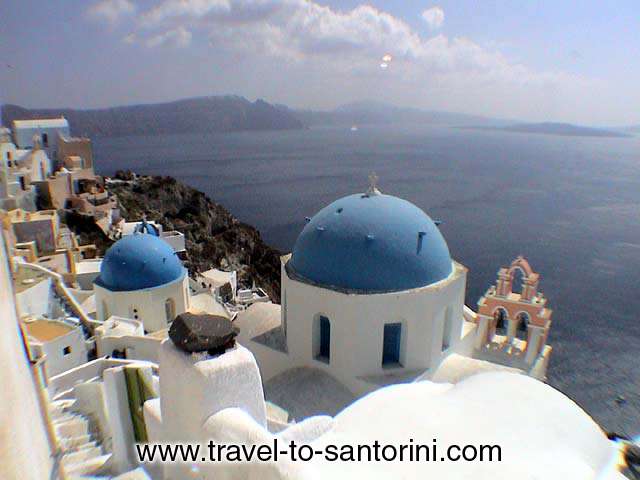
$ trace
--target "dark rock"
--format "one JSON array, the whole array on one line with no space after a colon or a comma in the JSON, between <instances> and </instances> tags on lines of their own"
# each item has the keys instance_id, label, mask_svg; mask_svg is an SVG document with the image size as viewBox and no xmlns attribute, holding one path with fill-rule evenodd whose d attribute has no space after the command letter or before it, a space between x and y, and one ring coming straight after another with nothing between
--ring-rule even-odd
<instances>
[{"instance_id":1,"label":"dark rock","mask_svg":"<svg viewBox=\"0 0 640 480\"><path fill-rule=\"evenodd\" d=\"M232 288L230 283L226 283L219 287L219 294L222 300L226 302L231 300L232 298L233 293Z\"/></svg>"},{"instance_id":2,"label":"dark rock","mask_svg":"<svg viewBox=\"0 0 640 480\"><path fill-rule=\"evenodd\" d=\"M95 222L95 216L71 210L59 210L60 217L62 221L70 230L74 232L80 245L88 245L93 244L96 248L96 254L99 256L104 256L104 254L113 242L100 228Z\"/></svg>"},{"instance_id":3,"label":"dark rock","mask_svg":"<svg viewBox=\"0 0 640 480\"><path fill-rule=\"evenodd\" d=\"M187 312L177 316L173 322L169 330L169 336L177 348L189 353L206 351L213 355L220 354L235 345L235 338L240 330L228 319L220 316L204 314L194 314Z\"/></svg>"},{"instance_id":4,"label":"dark rock","mask_svg":"<svg viewBox=\"0 0 640 480\"><path fill-rule=\"evenodd\" d=\"M132 171L127 169L128 170L117 170L114 175L114 178L119 180L126 181L131 181L135 179L135 175Z\"/></svg>"},{"instance_id":5,"label":"dark rock","mask_svg":"<svg viewBox=\"0 0 640 480\"><path fill-rule=\"evenodd\" d=\"M255 284L264 289L274 303L280 303L280 253L266 244L256 229L237 220L223 207L210 199L203 193L179 182L170 177L135 176L127 174L125 178L134 178L132 181L106 184L107 189L118 198L121 215L129 221L138 220L144 217L162 224L165 231L178 230L185 234L187 254L184 263L192 275L213 268L237 271L239 287L248 288Z\"/></svg>"}]
</instances>

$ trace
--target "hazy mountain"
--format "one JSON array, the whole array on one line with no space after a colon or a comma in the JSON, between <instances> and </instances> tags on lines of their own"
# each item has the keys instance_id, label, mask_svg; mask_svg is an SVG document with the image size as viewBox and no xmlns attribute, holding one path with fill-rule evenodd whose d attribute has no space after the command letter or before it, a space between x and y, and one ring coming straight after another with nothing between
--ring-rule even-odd
<instances>
[{"instance_id":1,"label":"hazy mountain","mask_svg":"<svg viewBox=\"0 0 640 480\"><path fill-rule=\"evenodd\" d=\"M604 137L628 137L632 136L618 131L587 127L564 123L543 122L545 123L525 123L503 126L473 126L465 128L488 130L497 130L521 133L541 134L567 136Z\"/></svg>"},{"instance_id":2,"label":"hazy mountain","mask_svg":"<svg viewBox=\"0 0 640 480\"><path fill-rule=\"evenodd\" d=\"M107 136L184 133L226 132L248 130L279 130L300 129L309 126L336 126L400 124L429 124L478 129L496 129L513 132L577 136L623 137L630 133L640 133L640 126L605 129L578 126L565 123L526 123L480 116L396 106L375 101L363 101L346 104L330 111L296 110L280 104L270 104L260 99L252 102L241 96L212 96L186 99L164 103L123 106L103 109L77 110L64 108L54 109L29 109L14 105L4 105L2 109L3 125L10 126L11 120L48 117L64 115L69 121L73 133L94 136Z\"/></svg>"},{"instance_id":3,"label":"hazy mountain","mask_svg":"<svg viewBox=\"0 0 640 480\"><path fill-rule=\"evenodd\" d=\"M103 109L77 110L64 108L56 109L28 109L15 105L4 105L2 109L2 124L9 126L12 120L48 117L64 115L69 121L73 133L94 136L109 136L151 134L221 132L249 130L282 130L303 128L303 124L289 111L280 107L276 107L260 99L253 102L238 96L213 96L187 99L165 103L125 106Z\"/></svg>"},{"instance_id":4,"label":"hazy mountain","mask_svg":"<svg viewBox=\"0 0 640 480\"><path fill-rule=\"evenodd\" d=\"M396 106L374 101L362 101L347 104L330 111L294 110L295 115L304 123L308 125L354 125L377 124L405 123L418 124L436 124L462 126L473 125L506 125L512 122L506 120L489 118L480 116L438 111L423 110L415 108Z\"/></svg>"}]
</instances>

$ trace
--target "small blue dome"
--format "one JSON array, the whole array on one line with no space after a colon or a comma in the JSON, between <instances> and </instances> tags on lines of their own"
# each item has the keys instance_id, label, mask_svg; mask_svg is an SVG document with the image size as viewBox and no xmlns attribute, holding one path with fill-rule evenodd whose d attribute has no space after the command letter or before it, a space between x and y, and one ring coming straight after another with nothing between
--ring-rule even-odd
<instances>
[{"instance_id":1,"label":"small blue dome","mask_svg":"<svg viewBox=\"0 0 640 480\"><path fill-rule=\"evenodd\" d=\"M95 283L111 291L129 291L157 287L177 280L185 275L186 271L170 246L158 237L147 234L133 234L119 240L109 248L101 264L100 275L96 278Z\"/></svg>"},{"instance_id":2,"label":"small blue dome","mask_svg":"<svg viewBox=\"0 0 640 480\"><path fill-rule=\"evenodd\" d=\"M305 227L295 243L291 258L286 267L288 273L305 281L328 288L358 293L392 292L422 287L447 278L452 271L452 261L448 247L438 228L428 215L411 203L393 196L381 194L356 194L339 199L318 212Z\"/></svg>"},{"instance_id":3,"label":"small blue dome","mask_svg":"<svg viewBox=\"0 0 640 480\"><path fill-rule=\"evenodd\" d=\"M146 222L146 220L142 220L141 222L136 225L134 229L134 233L144 233L152 235L158 237L160 236L158 228L154 225L150 223Z\"/></svg>"}]
</instances>

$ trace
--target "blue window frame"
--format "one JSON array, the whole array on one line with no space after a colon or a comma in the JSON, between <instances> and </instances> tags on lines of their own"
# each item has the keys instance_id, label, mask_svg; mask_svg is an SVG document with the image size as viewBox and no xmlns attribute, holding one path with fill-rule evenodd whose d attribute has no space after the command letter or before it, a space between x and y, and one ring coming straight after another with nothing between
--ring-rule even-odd
<instances>
[{"instance_id":1,"label":"blue window frame","mask_svg":"<svg viewBox=\"0 0 640 480\"><path fill-rule=\"evenodd\" d=\"M401 323L384 324L383 350L382 361L382 365L400 365L400 360L401 334L402 327Z\"/></svg>"}]
</instances>

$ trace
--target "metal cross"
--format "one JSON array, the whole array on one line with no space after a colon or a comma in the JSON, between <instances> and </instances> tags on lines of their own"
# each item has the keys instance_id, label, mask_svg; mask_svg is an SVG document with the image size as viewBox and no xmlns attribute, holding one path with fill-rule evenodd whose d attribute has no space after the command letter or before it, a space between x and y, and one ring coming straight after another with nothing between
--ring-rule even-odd
<instances>
[{"instance_id":1,"label":"metal cross","mask_svg":"<svg viewBox=\"0 0 640 480\"><path fill-rule=\"evenodd\" d=\"M369 180L370 184L368 189L367 192L367 196L375 195L379 195L381 193L380 192L377 187L378 176L373 171L369 176Z\"/></svg>"},{"instance_id":2,"label":"metal cross","mask_svg":"<svg viewBox=\"0 0 640 480\"><path fill-rule=\"evenodd\" d=\"M369 189L372 190L372 191L377 189L377 183L379 179L379 177L374 173L376 172L373 172L368 176L370 184Z\"/></svg>"}]
</instances>

